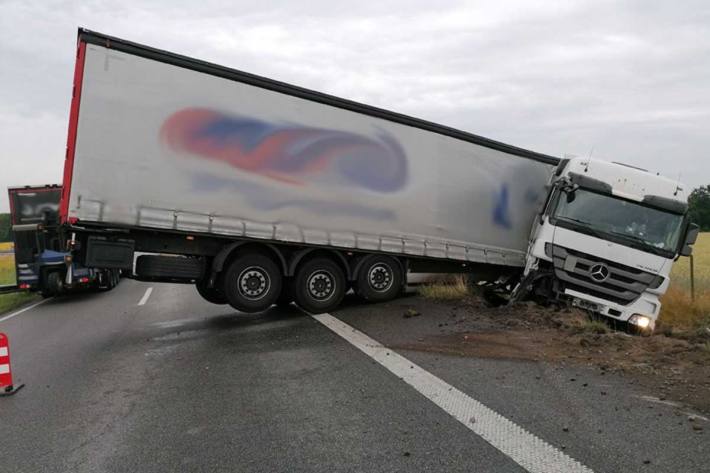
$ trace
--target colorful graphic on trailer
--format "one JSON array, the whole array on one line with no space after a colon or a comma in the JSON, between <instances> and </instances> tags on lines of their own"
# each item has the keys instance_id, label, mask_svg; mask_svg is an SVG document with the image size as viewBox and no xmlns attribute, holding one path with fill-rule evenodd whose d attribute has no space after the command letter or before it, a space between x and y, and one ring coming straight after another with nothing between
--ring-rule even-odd
<instances>
[{"instance_id":1,"label":"colorful graphic on trailer","mask_svg":"<svg viewBox=\"0 0 710 473\"><path fill-rule=\"evenodd\" d=\"M278 124L201 108L187 108L173 114L162 124L161 135L163 142L175 151L188 153L227 164L244 172L295 186L303 186L316 183L327 183L353 187L381 193L391 193L400 190L407 182L407 159L401 145L388 133L378 130L374 137L336 130L301 126L293 124Z\"/></svg>"}]
</instances>

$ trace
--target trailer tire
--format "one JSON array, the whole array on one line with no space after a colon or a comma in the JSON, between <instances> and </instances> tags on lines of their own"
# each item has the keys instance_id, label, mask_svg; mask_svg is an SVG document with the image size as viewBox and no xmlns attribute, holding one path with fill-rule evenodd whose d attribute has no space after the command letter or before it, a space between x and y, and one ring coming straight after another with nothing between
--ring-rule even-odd
<instances>
[{"instance_id":1,"label":"trailer tire","mask_svg":"<svg viewBox=\"0 0 710 473\"><path fill-rule=\"evenodd\" d=\"M211 303L219 305L224 305L229 302L225 294L216 287L207 287L204 281L199 281L195 286L197 291L203 299Z\"/></svg>"},{"instance_id":2,"label":"trailer tire","mask_svg":"<svg viewBox=\"0 0 710 473\"><path fill-rule=\"evenodd\" d=\"M381 255L370 255L363 263L359 269L355 283L355 292L362 298L371 302L381 302L393 299L399 294L403 286L403 275L400 264L392 257Z\"/></svg>"},{"instance_id":3,"label":"trailer tire","mask_svg":"<svg viewBox=\"0 0 710 473\"><path fill-rule=\"evenodd\" d=\"M223 291L230 305L237 310L248 313L259 312L267 309L275 303L281 292L282 284L282 276L277 265L268 257L259 253L249 253L235 259L229 266L223 279Z\"/></svg>"},{"instance_id":4,"label":"trailer tire","mask_svg":"<svg viewBox=\"0 0 710 473\"><path fill-rule=\"evenodd\" d=\"M306 311L314 314L327 312L337 307L345 295L347 282L343 271L339 265L327 258L314 258L302 264L297 270L293 285L294 297L297 304Z\"/></svg>"}]
</instances>

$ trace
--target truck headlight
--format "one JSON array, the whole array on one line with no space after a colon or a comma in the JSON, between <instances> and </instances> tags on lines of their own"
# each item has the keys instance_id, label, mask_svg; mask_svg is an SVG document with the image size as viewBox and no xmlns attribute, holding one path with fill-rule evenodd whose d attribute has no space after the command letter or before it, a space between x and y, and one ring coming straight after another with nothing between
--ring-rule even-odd
<instances>
[{"instance_id":1,"label":"truck headlight","mask_svg":"<svg viewBox=\"0 0 710 473\"><path fill-rule=\"evenodd\" d=\"M629 319L629 323L636 326L640 331L645 332L652 332L655 327L655 321L651 318L647 316L640 314L633 314Z\"/></svg>"}]
</instances>

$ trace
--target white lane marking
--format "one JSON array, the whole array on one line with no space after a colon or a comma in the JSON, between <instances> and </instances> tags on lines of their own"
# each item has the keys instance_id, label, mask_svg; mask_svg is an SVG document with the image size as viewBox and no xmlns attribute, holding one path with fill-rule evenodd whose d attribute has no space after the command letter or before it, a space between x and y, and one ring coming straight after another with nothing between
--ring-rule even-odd
<instances>
[{"instance_id":1,"label":"white lane marking","mask_svg":"<svg viewBox=\"0 0 710 473\"><path fill-rule=\"evenodd\" d=\"M145 293L138 303L138 306L142 306L146 304L149 298L152 293L153 289L153 287L148 287Z\"/></svg>"},{"instance_id":2,"label":"white lane marking","mask_svg":"<svg viewBox=\"0 0 710 473\"><path fill-rule=\"evenodd\" d=\"M10 372L10 365L6 364L2 364L4 365L0 365L0 374L6 374Z\"/></svg>"},{"instance_id":3,"label":"white lane marking","mask_svg":"<svg viewBox=\"0 0 710 473\"><path fill-rule=\"evenodd\" d=\"M311 316L394 374L475 433L531 473L592 473L592 470L491 409L400 355L329 314L311 315Z\"/></svg>"},{"instance_id":4,"label":"white lane marking","mask_svg":"<svg viewBox=\"0 0 710 473\"><path fill-rule=\"evenodd\" d=\"M0 322L2 322L10 319L14 317L32 309L52 299L48 298L26 307L20 310L0 318Z\"/></svg>"}]
</instances>

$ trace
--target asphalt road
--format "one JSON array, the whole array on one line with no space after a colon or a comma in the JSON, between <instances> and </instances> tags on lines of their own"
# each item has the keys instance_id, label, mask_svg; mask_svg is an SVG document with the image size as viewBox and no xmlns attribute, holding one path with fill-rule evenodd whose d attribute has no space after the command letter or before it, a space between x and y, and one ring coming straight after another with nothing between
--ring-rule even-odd
<instances>
[{"instance_id":1,"label":"asphalt road","mask_svg":"<svg viewBox=\"0 0 710 473\"><path fill-rule=\"evenodd\" d=\"M202 301L191 286L123 282L114 291L52 300L0 322L0 331L9 335L15 379L27 385L15 397L0 398L0 472L81 471L173 472L178 471L444 471L519 472L550 464L539 471L553 471L566 461L575 462L575 471L710 472L710 423L700 432L688 428L687 413L662 402L651 402L619 376L542 363L448 357L420 352L392 351L378 345L396 346L425 329L422 321L381 314L381 307L350 302L330 318L315 319L294 308L247 316Z\"/></svg>"}]
</instances>

